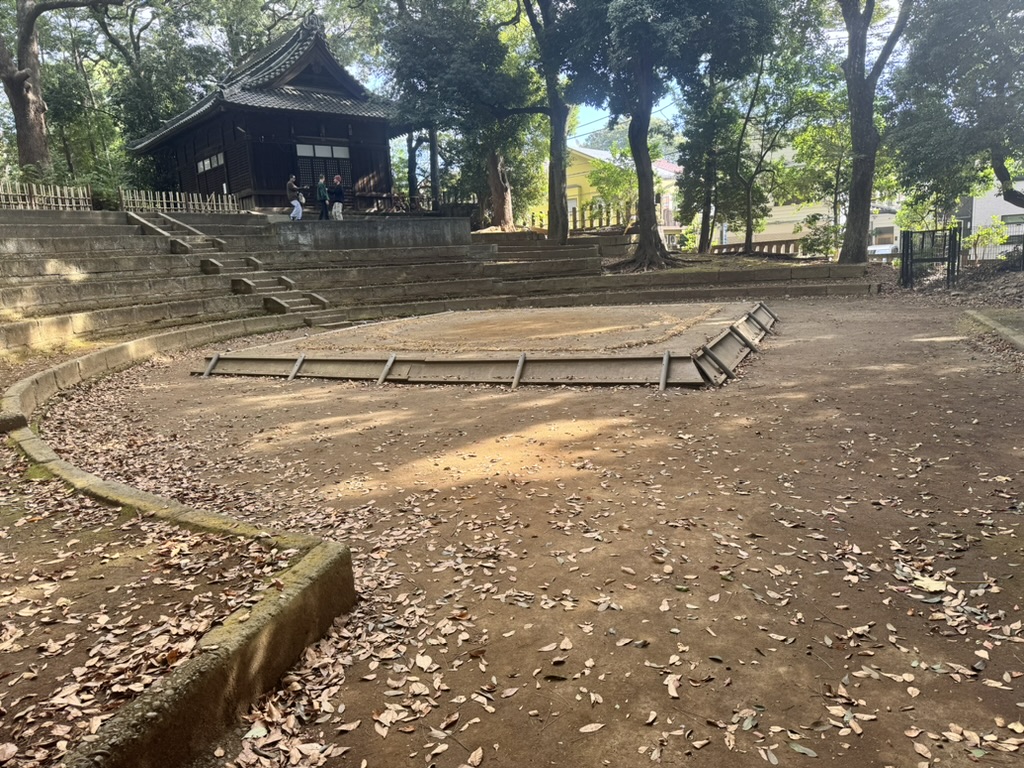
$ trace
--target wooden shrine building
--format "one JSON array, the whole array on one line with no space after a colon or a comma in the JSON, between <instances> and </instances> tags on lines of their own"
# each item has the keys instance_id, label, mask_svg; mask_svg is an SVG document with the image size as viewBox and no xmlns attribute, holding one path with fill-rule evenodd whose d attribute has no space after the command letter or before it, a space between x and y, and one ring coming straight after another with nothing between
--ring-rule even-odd
<instances>
[{"instance_id":1,"label":"wooden shrine building","mask_svg":"<svg viewBox=\"0 0 1024 768\"><path fill-rule=\"evenodd\" d=\"M294 30L242 61L216 90L130 147L135 154L172 155L180 190L184 192L234 194L244 209L279 207L286 205L285 185L290 174L296 174L299 185L313 191L321 172L330 180L340 173L348 201L365 208L393 193L389 146L393 108L372 95L341 66L328 48L322 21L312 13Z\"/></svg>"}]
</instances>

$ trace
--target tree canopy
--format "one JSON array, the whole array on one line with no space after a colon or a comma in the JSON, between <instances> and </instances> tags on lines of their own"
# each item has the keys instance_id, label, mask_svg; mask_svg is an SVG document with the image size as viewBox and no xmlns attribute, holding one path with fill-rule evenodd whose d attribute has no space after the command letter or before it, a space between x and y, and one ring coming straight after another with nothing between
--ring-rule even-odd
<instances>
[{"instance_id":1,"label":"tree canopy","mask_svg":"<svg viewBox=\"0 0 1024 768\"><path fill-rule=\"evenodd\" d=\"M213 0L200 4L177 0L9 0L0 21L0 76L7 99L0 121L8 177L87 182L108 193L124 183L165 189L176 182L156 164L129 156L124 148L203 96L230 68L314 11L322 16L332 47L344 64L357 66L364 81L399 101L414 132L407 145L410 193L419 187L418 154L427 137L439 137L431 162L460 191L488 201L490 220L505 227L547 188L550 238L561 243L569 236L565 173L567 131L575 104L588 104L609 110L613 127L592 133L583 143L600 148L629 148L620 165L634 169L640 245L631 269L657 268L672 263L659 235L651 152L677 156L683 168L680 214L686 219L701 213L700 249L710 248L713 223L744 224L748 238L774 198L828 203L831 231L843 233L842 261L864 260L872 207L898 193L946 218L961 198L996 180L1004 200L1024 208L1024 192L1013 184L1024 164L1024 9L1018 0L888 0L387 0ZM887 159L897 163L899 190L893 189ZM669 100L679 107L678 114L665 113Z\"/></svg>"},{"instance_id":2,"label":"tree canopy","mask_svg":"<svg viewBox=\"0 0 1024 768\"><path fill-rule=\"evenodd\" d=\"M954 0L931 0L920 9L908 33L909 52L906 63L896 78L891 112L893 144L905 186L921 195L932 195L943 207L951 207L960 196L968 194L993 172L1005 201L1024 208L1024 191L1014 188L1014 169L1024 163L1024 29L1024 7L1016 0L991 0L969 4Z\"/></svg>"}]
</instances>

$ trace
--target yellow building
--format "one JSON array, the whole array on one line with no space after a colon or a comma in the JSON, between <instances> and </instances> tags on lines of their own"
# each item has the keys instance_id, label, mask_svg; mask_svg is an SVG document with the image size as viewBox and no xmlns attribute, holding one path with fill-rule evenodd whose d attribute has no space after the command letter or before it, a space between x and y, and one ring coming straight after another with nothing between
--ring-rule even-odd
<instances>
[{"instance_id":1,"label":"yellow building","mask_svg":"<svg viewBox=\"0 0 1024 768\"><path fill-rule=\"evenodd\" d=\"M578 147L569 147L567 171L567 192L570 226L574 229L585 229L584 210L601 203L601 196L588 179L598 162L612 162L613 158L610 151ZM656 160L652 164L656 179L656 192L658 199L659 228L666 243L671 247L677 243L681 229L675 208L676 188L675 180L682 168L665 160ZM547 211L545 204L530 210L531 220L541 229L546 225Z\"/></svg>"}]
</instances>

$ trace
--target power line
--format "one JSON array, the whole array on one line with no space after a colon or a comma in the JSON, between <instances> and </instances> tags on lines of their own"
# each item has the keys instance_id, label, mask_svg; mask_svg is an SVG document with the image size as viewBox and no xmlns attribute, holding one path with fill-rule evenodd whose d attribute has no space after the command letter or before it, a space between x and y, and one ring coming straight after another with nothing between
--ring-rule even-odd
<instances>
[{"instance_id":1,"label":"power line","mask_svg":"<svg viewBox=\"0 0 1024 768\"><path fill-rule=\"evenodd\" d=\"M682 99L678 99L651 113L653 115L662 114L667 110L678 106L682 103ZM567 140L576 139L589 136L605 129L601 128L593 131L581 133L576 133L567 137ZM600 122L606 122L610 119L610 115L602 117L577 126L577 130L584 127Z\"/></svg>"}]
</instances>

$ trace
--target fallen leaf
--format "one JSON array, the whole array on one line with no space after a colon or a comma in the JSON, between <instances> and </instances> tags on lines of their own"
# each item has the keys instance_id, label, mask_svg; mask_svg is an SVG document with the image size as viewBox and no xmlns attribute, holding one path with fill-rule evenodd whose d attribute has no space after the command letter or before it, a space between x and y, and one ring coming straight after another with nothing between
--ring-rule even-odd
<instances>
[{"instance_id":1,"label":"fallen leaf","mask_svg":"<svg viewBox=\"0 0 1024 768\"><path fill-rule=\"evenodd\" d=\"M592 733L597 731L603 728L605 724L601 723L590 723L580 728L578 732L585 733Z\"/></svg>"},{"instance_id":2,"label":"fallen leaf","mask_svg":"<svg viewBox=\"0 0 1024 768\"><path fill-rule=\"evenodd\" d=\"M818 754L811 749L796 742L789 742L790 748L796 752L807 756L816 758Z\"/></svg>"}]
</instances>

